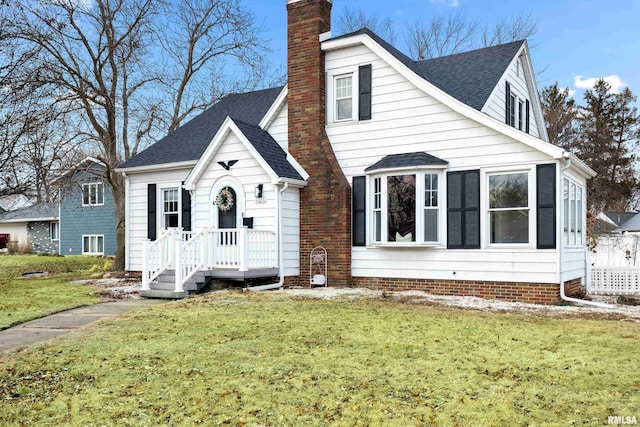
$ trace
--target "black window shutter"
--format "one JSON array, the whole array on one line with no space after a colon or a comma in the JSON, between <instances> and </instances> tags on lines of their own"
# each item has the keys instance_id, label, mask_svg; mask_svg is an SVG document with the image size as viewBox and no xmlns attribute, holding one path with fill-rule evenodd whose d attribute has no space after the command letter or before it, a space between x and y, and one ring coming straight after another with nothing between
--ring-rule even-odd
<instances>
[{"instance_id":1,"label":"black window shutter","mask_svg":"<svg viewBox=\"0 0 640 427\"><path fill-rule=\"evenodd\" d=\"M447 190L447 234L448 248L453 249L475 249L480 248L480 181L479 170L469 170L471 171L449 172L447 176L448 185Z\"/></svg>"},{"instance_id":2,"label":"black window shutter","mask_svg":"<svg viewBox=\"0 0 640 427\"><path fill-rule=\"evenodd\" d=\"M511 94L510 83L506 81L506 86L505 91L506 95L505 104L505 120L506 124L511 125L510 119L510 115L511 105L510 107L511 99Z\"/></svg>"},{"instance_id":3,"label":"black window shutter","mask_svg":"<svg viewBox=\"0 0 640 427\"><path fill-rule=\"evenodd\" d=\"M525 110L526 117L525 124L526 130L525 128L526 133L529 133L530 131L530 104L529 100L526 100L526 112Z\"/></svg>"},{"instance_id":4,"label":"black window shutter","mask_svg":"<svg viewBox=\"0 0 640 427\"><path fill-rule=\"evenodd\" d=\"M182 208L182 227L184 231L191 231L191 199L190 192L183 188L181 196Z\"/></svg>"},{"instance_id":5,"label":"black window shutter","mask_svg":"<svg viewBox=\"0 0 640 427\"><path fill-rule=\"evenodd\" d=\"M353 178L352 201L352 240L353 246L366 246L366 176L357 176Z\"/></svg>"},{"instance_id":6,"label":"black window shutter","mask_svg":"<svg viewBox=\"0 0 640 427\"><path fill-rule=\"evenodd\" d=\"M556 249L556 164L543 164L537 166L537 180L536 184L537 204L537 249Z\"/></svg>"},{"instance_id":7,"label":"black window shutter","mask_svg":"<svg viewBox=\"0 0 640 427\"><path fill-rule=\"evenodd\" d=\"M147 204L148 218L148 223L147 238L151 240L156 240L156 230L157 228L156 223L157 219L156 212L156 184L148 184Z\"/></svg>"},{"instance_id":8,"label":"black window shutter","mask_svg":"<svg viewBox=\"0 0 640 427\"><path fill-rule=\"evenodd\" d=\"M359 120L370 120L372 115L371 109L371 97L372 75L372 68L371 63L367 65L363 65L359 67L359 98L358 102L359 114Z\"/></svg>"},{"instance_id":9,"label":"black window shutter","mask_svg":"<svg viewBox=\"0 0 640 427\"><path fill-rule=\"evenodd\" d=\"M463 188L463 177L462 172L451 172L447 174L447 246L451 249L458 249L463 248L463 204L462 200Z\"/></svg>"}]
</instances>

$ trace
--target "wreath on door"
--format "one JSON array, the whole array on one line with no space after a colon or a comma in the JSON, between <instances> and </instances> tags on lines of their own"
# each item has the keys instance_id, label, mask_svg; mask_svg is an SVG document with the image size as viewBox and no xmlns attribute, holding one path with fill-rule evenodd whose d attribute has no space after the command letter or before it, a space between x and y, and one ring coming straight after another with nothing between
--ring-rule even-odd
<instances>
[{"instance_id":1,"label":"wreath on door","mask_svg":"<svg viewBox=\"0 0 640 427\"><path fill-rule=\"evenodd\" d=\"M215 202L218 207L219 211L229 211L232 207L234 203L233 195L228 188L223 188L220 192L216 197Z\"/></svg>"}]
</instances>

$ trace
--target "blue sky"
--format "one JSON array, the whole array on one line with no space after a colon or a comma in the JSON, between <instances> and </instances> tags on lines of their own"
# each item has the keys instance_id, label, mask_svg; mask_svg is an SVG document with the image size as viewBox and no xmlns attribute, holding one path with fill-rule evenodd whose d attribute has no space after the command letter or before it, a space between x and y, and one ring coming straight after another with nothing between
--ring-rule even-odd
<instances>
[{"instance_id":1,"label":"blue sky","mask_svg":"<svg viewBox=\"0 0 640 427\"><path fill-rule=\"evenodd\" d=\"M389 17L396 22L397 34L396 47L405 52L402 29L417 19L427 20L433 15L460 13L468 19L490 24L520 14L530 15L537 24L537 32L530 42L533 64L536 69L539 89L557 81L562 87L568 87L573 91L578 102L582 102L582 91L593 83L591 79L607 76L616 90L628 86L636 95L640 93L640 0L612 0L608 1L580 0L545 0L530 2L491 0L333 0L333 20L348 6L353 9L361 9L381 17ZM273 51L272 58L274 65L286 65L286 0L244 0L245 5L253 11L266 30Z\"/></svg>"}]
</instances>

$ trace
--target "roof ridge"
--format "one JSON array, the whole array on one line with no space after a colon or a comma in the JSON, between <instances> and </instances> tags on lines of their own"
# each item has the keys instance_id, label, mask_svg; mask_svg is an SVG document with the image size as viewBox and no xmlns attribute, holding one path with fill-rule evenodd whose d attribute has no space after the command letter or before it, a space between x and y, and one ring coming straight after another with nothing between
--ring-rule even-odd
<instances>
[{"instance_id":1,"label":"roof ridge","mask_svg":"<svg viewBox=\"0 0 640 427\"><path fill-rule=\"evenodd\" d=\"M446 55L431 58L422 60L414 61L418 64L422 64L429 61L458 56L494 49L512 45L517 44L523 44L527 39L521 39L523 40L512 41L514 42L503 43L496 45L488 46L474 49L462 52L454 53Z\"/></svg>"}]
</instances>

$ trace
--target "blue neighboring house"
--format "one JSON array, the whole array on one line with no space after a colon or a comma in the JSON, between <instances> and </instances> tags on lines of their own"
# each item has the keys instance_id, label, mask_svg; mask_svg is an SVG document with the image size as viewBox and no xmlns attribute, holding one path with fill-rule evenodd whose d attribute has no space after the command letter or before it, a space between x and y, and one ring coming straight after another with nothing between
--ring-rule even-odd
<instances>
[{"instance_id":1,"label":"blue neighboring house","mask_svg":"<svg viewBox=\"0 0 640 427\"><path fill-rule=\"evenodd\" d=\"M112 191L105 178L105 165L100 161L92 157L88 157L56 180L60 185L60 200L59 215L60 233L59 250L61 255L116 255L116 229L115 212Z\"/></svg>"}]
</instances>

